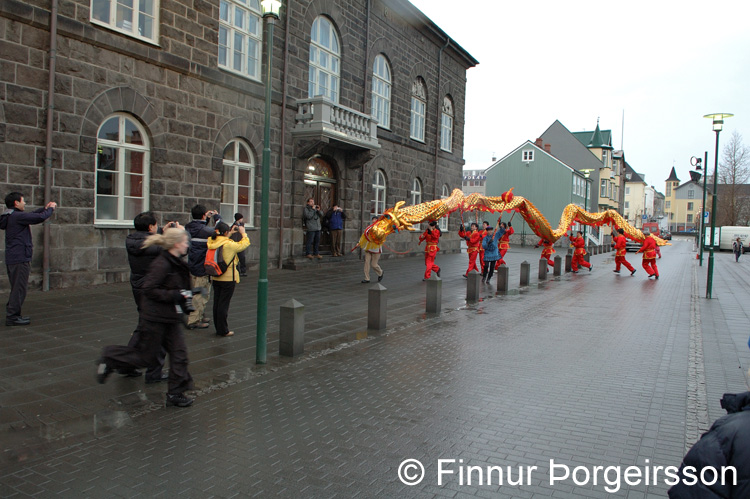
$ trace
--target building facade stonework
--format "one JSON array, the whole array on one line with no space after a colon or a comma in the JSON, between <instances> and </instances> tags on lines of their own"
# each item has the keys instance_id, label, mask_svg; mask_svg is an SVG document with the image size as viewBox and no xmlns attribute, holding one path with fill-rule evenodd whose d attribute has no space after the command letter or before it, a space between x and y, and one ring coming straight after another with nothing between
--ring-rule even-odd
<instances>
[{"instance_id":1,"label":"building facade stonework","mask_svg":"<svg viewBox=\"0 0 750 499\"><path fill-rule=\"evenodd\" d=\"M50 199L60 204L49 226L49 243L44 244L41 225L34 227L33 280L41 280L43 253L49 256L48 276L50 288L124 281L129 276L124 242L136 213L153 210L159 222L190 220L190 208L198 202L230 218L236 211L245 213L251 244L246 256L251 267L258 263L260 214L266 60L266 32L257 0L183 0L154 2L152 10L125 12L116 0L82 0L59 3L55 40L58 48L51 52L50 2L4 0L0 2L0 192L22 191L31 209L45 204L45 163L50 169ZM272 79L269 261L275 266L289 265L304 254L301 215L307 197L314 197L324 210L338 203L348 214L343 240L346 252L354 246L371 218L402 199L409 204L440 198L462 184L466 71L478 62L407 0L284 0L273 38ZM416 233L400 233L389 238L389 246L398 252L416 251ZM55 63L51 137L47 137L50 67ZM446 241L445 250L458 251L458 241ZM51 160L45 159L51 143Z\"/></svg>"}]
</instances>

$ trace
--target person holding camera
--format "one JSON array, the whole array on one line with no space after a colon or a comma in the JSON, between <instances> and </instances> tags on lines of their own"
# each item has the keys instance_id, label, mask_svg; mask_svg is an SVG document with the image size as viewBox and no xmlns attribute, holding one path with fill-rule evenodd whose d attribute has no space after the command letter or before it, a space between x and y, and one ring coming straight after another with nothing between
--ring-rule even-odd
<instances>
[{"instance_id":1,"label":"person holding camera","mask_svg":"<svg viewBox=\"0 0 750 499\"><path fill-rule=\"evenodd\" d=\"M246 274L247 269L244 249L237 254L238 258L238 269L240 277L247 277L247 272ZM236 213L234 216L235 221L232 225L230 230L234 230L235 226L240 226L244 227L244 215L241 213ZM239 230L235 230L230 239L236 242L242 241L241 240L244 235L240 233Z\"/></svg>"},{"instance_id":2,"label":"person holding camera","mask_svg":"<svg viewBox=\"0 0 750 499\"><path fill-rule=\"evenodd\" d=\"M108 346L103 349L101 358L97 362L97 381L103 384L113 370L149 367L155 364L162 348L168 352L170 365L166 401L167 406L187 407L193 403L193 399L186 396L185 392L193 387L192 378L188 371L187 347L182 329L183 315L192 309L190 285L190 272L182 257L187 254L189 246L187 233L183 228L171 227L164 230L164 234L155 234L148 237L143 244L144 249L156 245L164 249L154 260L150 266L143 285L143 294L141 302L141 340L136 347L124 346Z\"/></svg>"},{"instance_id":3,"label":"person holding camera","mask_svg":"<svg viewBox=\"0 0 750 499\"><path fill-rule=\"evenodd\" d=\"M315 258L322 259L322 257L319 253L319 249L321 229L321 221L324 217L324 213L320 210L320 206L314 203L314 198L309 198L303 212L303 221L307 230L305 254L306 258L311 259Z\"/></svg>"},{"instance_id":4,"label":"person holding camera","mask_svg":"<svg viewBox=\"0 0 750 499\"><path fill-rule=\"evenodd\" d=\"M343 212L342 208L335 204L325 215L329 228L331 236L332 256L337 257L343 256L341 249L341 238L343 230L343 223L346 218L346 214Z\"/></svg>"},{"instance_id":5,"label":"person holding camera","mask_svg":"<svg viewBox=\"0 0 750 499\"><path fill-rule=\"evenodd\" d=\"M225 222L219 222L216 226L214 234L208 239L207 246L208 250L221 248L223 258L227 266L227 270L217 277L213 277L214 294L213 311L213 318L217 336L224 337L234 336L234 332L229 330L228 323L228 314L230 303L236 284L240 282L240 275L237 269L238 259L237 254L245 250L250 244L244 225L236 225L230 228ZM232 238L237 232L242 236L237 243Z\"/></svg>"},{"instance_id":6,"label":"person holding camera","mask_svg":"<svg viewBox=\"0 0 750 499\"><path fill-rule=\"evenodd\" d=\"M216 210L207 210L203 205L195 205L191 210L192 221L184 227L191 237L188 261L191 277L191 287L201 287L206 290L205 294L196 297L194 301L195 311L189 315L187 328L192 329L205 329L210 326L204 316L205 308L210 298L211 286L211 280L205 271L204 266L207 250L207 240L214 234L214 229L207 224L212 218L215 225L221 221L221 217Z\"/></svg>"}]
</instances>

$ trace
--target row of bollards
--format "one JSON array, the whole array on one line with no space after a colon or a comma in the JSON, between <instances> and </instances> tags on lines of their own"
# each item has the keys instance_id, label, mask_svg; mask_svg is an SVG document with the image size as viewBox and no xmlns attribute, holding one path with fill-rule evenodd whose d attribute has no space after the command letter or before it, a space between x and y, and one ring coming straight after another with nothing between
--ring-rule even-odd
<instances>
[{"instance_id":1,"label":"row of bollards","mask_svg":"<svg viewBox=\"0 0 750 499\"><path fill-rule=\"evenodd\" d=\"M304 305L292 299L281 306L280 314L279 355L293 357L304 353ZM387 288L378 283L368 289L368 307L367 330L385 330L387 320ZM440 314L442 303L442 279L434 275L427 281L426 298L426 313L432 315ZM481 274L476 271L470 271L467 276L467 285L466 298L467 302L477 302L480 298L480 284ZM497 292L503 294L507 293L509 289L509 269L505 264L496 268ZM526 261L521 263L520 286L529 286L530 280L531 264ZM547 279L549 270L547 259L539 259L538 280L543 281ZM554 257L553 276L562 276L563 258L558 255ZM565 272L571 272L572 253L565 254L564 265ZM585 258L588 262L588 253ZM594 247L594 252L599 248Z\"/></svg>"}]
</instances>

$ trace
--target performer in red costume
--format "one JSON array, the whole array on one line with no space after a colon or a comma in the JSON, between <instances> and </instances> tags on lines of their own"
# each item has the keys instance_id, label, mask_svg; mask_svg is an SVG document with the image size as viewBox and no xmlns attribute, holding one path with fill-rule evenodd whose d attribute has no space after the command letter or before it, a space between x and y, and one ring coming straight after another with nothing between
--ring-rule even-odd
<instances>
[{"instance_id":1,"label":"performer in red costume","mask_svg":"<svg viewBox=\"0 0 750 499\"><path fill-rule=\"evenodd\" d=\"M510 221L507 224L503 222L499 226L506 231L504 233L499 241L500 259L496 265L506 265L506 262L504 261L504 257L510 247L509 244L509 239L512 234L514 234L514 230Z\"/></svg>"},{"instance_id":2,"label":"performer in red costume","mask_svg":"<svg viewBox=\"0 0 750 499\"><path fill-rule=\"evenodd\" d=\"M624 231L621 227L617 229L618 234L614 239L614 245L616 253L615 260L616 266L615 273L620 273L621 265L623 265L631 272L631 276L637 272L634 268L626 259L626 244L627 240L624 235Z\"/></svg>"},{"instance_id":3,"label":"performer in red costume","mask_svg":"<svg viewBox=\"0 0 750 499\"><path fill-rule=\"evenodd\" d=\"M479 230L478 224L472 222L471 227L471 231L466 231L463 226L461 226L458 234L467 241L467 250L469 257L469 267L463 277L468 278L468 273L472 270L480 271L477 265L476 261L479 254L479 250L483 239L482 234Z\"/></svg>"},{"instance_id":4,"label":"performer in red costume","mask_svg":"<svg viewBox=\"0 0 750 499\"><path fill-rule=\"evenodd\" d=\"M440 267L434 264L436 256L439 250L438 243L441 236L441 232L437 225L437 221L431 221L428 228L425 231L419 238L419 245L421 245L422 241L426 241L425 256L425 264L426 268L423 280L429 279L433 270L440 278Z\"/></svg>"},{"instance_id":5,"label":"performer in red costume","mask_svg":"<svg viewBox=\"0 0 750 499\"><path fill-rule=\"evenodd\" d=\"M571 234L569 237L570 242L575 248L572 260L571 267L573 273L578 273L578 266L587 267L590 272L593 268L593 265L585 261L584 256L586 255L585 242L581 231L577 231L577 236L575 237Z\"/></svg>"},{"instance_id":6,"label":"performer in red costume","mask_svg":"<svg viewBox=\"0 0 750 499\"><path fill-rule=\"evenodd\" d=\"M656 252L657 246L656 241L650 233L645 239L642 246L638 251L638 253L643 253L643 260L642 265L648 274L648 277L655 277L658 281L659 277L658 269L656 265Z\"/></svg>"},{"instance_id":7,"label":"performer in red costume","mask_svg":"<svg viewBox=\"0 0 750 499\"><path fill-rule=\"evenodd\" d=\"M553 247L555 243L550 243L545 239L541 239L535 246L536 249L540 246L543 246L543 250L541 254L541 259L545 259L547 261L548 265L554 267L554 262L551 258L552 254L556 252Z\"/></svg>"}]
</instances>

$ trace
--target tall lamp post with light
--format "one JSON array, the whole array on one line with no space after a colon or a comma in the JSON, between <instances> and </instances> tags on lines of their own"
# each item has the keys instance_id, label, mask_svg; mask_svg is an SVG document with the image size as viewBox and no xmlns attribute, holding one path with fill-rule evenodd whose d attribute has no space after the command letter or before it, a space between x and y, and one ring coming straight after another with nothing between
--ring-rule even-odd
<instances>
[{"instance_id":1,"label":"tall lamp post with light","mask_svg":"<svg viewBox=\"0 0 750 499\"><path fill-rule=\"evenodd\" d=\"M706 298L708 299L712 298L712 285L714 261L714 245L717 203L718 166L719 142L719 134L723 127L723 120L733 116L733 114L727 113L714 113L703 116L705 118L712 119L713 129L715 132L715 163L713 183L713 194L711 216L711 233L707 277Z\"/></svg>"},{"instance_id":2,"label":"tall lamp post with light","mask_svg":"<svg viewBox=\"0 0 750 499\"><path fill-rule=\"evenodd\" d=\"M703 174L703 189L701 209L700 220L699 245L699 266L702 266L703 262L703 257L705 237L704 232L705 234L706 192L707 170L707 150L704 154L704 159L696 157L691 157L691 165L696 167L696 171ZM701 163L704 167L702 172Z\"/></svg>"},{"instance_id":3,"label":"tall lamp post with light","mask_svg":"<svg viewBox=\"0 0 750 499\"><path fill-rule=\"evenodd\" d=\"M264 145L262 159L261 208L260 252L257 302L256 329L256 364L265 364L267 353L267 315L268 293L268 249L270 172L270 124L271 102L271 77L274 25L279 16L281 0L261 0L261 10L267 28L266 37L266 44L267 56L265 86Z\"/></svg>"},{"instance_id":4,"label":"tall lamp post with light","mask_svg":"<svg viewBox=\"0 0 750 499\"><path fill-rule=\"evenodd\" d=\"M590 179L589 181L590 174L595 170L591 169L583 169L579 171L581 171L585 177L586 181L586 195L584 201L584 210L588 212L588 201L590 190ZM584 224L584 242L588 247L587 232L587 226L588 225Z\"/></svg>"}]
</instances>

